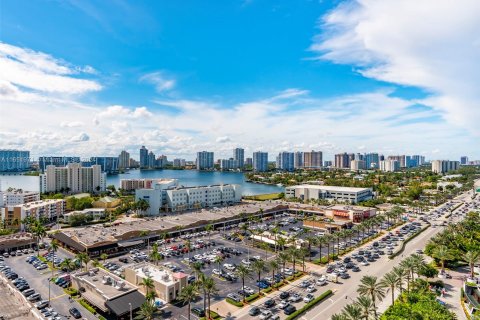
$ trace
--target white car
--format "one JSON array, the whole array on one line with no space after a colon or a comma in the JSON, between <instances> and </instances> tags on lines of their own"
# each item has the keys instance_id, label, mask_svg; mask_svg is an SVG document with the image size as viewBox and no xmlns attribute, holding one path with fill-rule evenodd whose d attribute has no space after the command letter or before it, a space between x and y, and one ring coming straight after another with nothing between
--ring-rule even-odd
<instances>
[{"instance_id":1,"label":"white car","mask_svg":"<svg viewBox=\"0 0 480 320\"><path fill-rule=\"evenodd\" d=\"M260 315L259 319L264 320L271 318L272 314L273 315L271 311L267 310L263 310Z\"/></svg>"},{"instance_id":2,"label":"white car","mask_svg":"<svg viewBox=\"0 0 480 320\"><path fill-rule=\"evenodd\" d=\"M289 305L289 302L287 300L283 300L278 304L278 308L282 310L287 306Z\"/></svg>"},{"instance_id":3,"label":"white car","mask_svg":"<svg viewBox=\"0 0 480 320\"><path fill-rule=\"evenodd\" d=\"M212 273L218 276L222 274L220 270L216 269L214 269L213 268Z\"/></svg>"},{"instance_id":4,"label":"white car","mask_svg":"<svg viewBox=\"0 0 480 320\"><path fill-rule=\"evenodd\" d=\"M306 303L308 303L314 300L314 296L312 294L308 294L304 297L303 301Z\"/></svg>"},{"instance_id":5,"label":"white car","mask_svg":"<svg viewBox=\"0 0 480 320\"><path fill-rule=\"evenodd\" d=\"M317 290L316 289L313 285L309 285L311 286L307 287L306 292L311 293Z\"/></svg>"},{"instance_id":6,"label":"white car","mask_svg":"<svg viewBox=\"0 0 480 320\"><path fill-rule=\"evenodd\" d=\"M227 264L229 263L223 265L223 267L227 270L233 271L235 270L235 266L234 266L231 264Z\"/></svg>"},{"instance_id":7,"label":"white car","mask_svg":"<svg viewBox=\"0 0 480 320\"><path fill-rule=\"evenodd\" d=\"M290 296L289 301L293 302L297 302L301 300L302 300L302 298L300 294L296 293L294 293L294 294Z\"/></svg>"},{"instance_id":8,"label":"white car","mask_svg":"<svg viewBox=\"0 0 480 320\"><path fill-rule=\"evenodd\" d=\"M369 264L369 262L365 260L361 262L361 265L364 266L368 266Z\"/></svg>"},{"instance_id":9,"label":"white car","mask_svg":"<svg viewBox=\"0 0 480 320\"><path fill-rule=\"evenodd\" d=\"M316 284L319 286L322 286L326 284L327 282L325 277L323 276L322 276L316 280Z\"/></svg>"}]
</instances>

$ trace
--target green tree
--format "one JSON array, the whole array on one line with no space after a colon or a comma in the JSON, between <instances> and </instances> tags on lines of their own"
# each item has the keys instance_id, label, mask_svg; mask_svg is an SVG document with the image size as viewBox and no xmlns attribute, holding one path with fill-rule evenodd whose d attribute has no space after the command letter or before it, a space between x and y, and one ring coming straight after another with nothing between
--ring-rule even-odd
<instances>
[{"instance_id":1,"label":"green tree","mask_svg":"<svg viewBox=\"0 0 480 320\"><path fill-rule=\"evenodd\" d=\"M391 292L392 304L396 303L395 302L394 293L395 293L395 289L398 283L398 278L396 274L392 272L385 274L380 282L383 287L387 288L388 289L386 290Z\"/></svg>"},{"instance_id":2,"label":"green tree","mask_svg":"<svg viewBox=\"0 0 480 320\"><path fill-rule=\"evenodd\" d=\"M184 287L179 296L179 300L183 302L184 303L188 304L188 320L192 319L191 318L191 302L195 300L199 295L198 289L197 286L193 285L186 285L188 286Z\"/></svg>"},{"instance_id":3,"label":"green tree","mask_svg":"<svg viewBox=\"0 0 480 320\"><path fill-rule=\"evenodd\" d=\"M364 296L368 296L371 298L374 310L374 317L377 318L376 301L382 301L385 296L384 286L378 281L377 277L373 276L363 276L358 287L357 291L360 295Z\"/></svg>"},{"instance_id":4,"label":"green tree","mask_svg":"<svg viewBox=\"0 0 480 320\"><path fill-rule=\"evenodd\" d=\"M257 274L258 278L257 279L259 283L261 279L261 274L268 271L267 265L265 261L261 260L255 260L252 265L252 270ZM260 286L258 286L258 292L260 295L260 290L261 290Z\"/></svg>"},{"instance_id":5,"label":"green tree","mask_svg":"<svg viewBox=\"0 0 480 320\"><path fill-rule=\"evenodd\" d=\"M441 273L444 273L445 271L445 261L450 260L452 257L452 255L450 251L447 246L442 245L442 246L437 247L432 253L432 256L436 259L440 261L441 265Z\"/></svg>"},{"instance_id":6,"label":"green tree","mask_svg":"<svg viewBox=\"0 0 480 320\"><path fill-rule=\"evenodd\" d=\"M463 254L462 259L465 262L469 265L470 271L470 278L474 279L473 278L475 277L474 268L475 264L479 262L480 260L480 248L479 250L473 251L469 251Z\"/></svg>"},{"instance_id":7,"label":"green tree","mask_svg":"<svg viewBox=\"0 0 480 320\"><path fill-rule=\"evenodd\" d=\"M235 271L236 275L242 280L242 290L244 290L245 284L245 279L247 278L251 278L251 274L252 272L250 269L243 265L239 265ZM245 302L245 297L243 294L243 302Z\"/></svg>"},{"instance_id":8,"label":"green tree","mask_svg":"<svg viewBox=\"0 0 480 320\"><path fill-rule=\"evenodd\" d=\"M154 289L155 288L153 279L150 277L144 277L140 283L140 286L144 287L146 291L146 296L149 295L150 290Z\"/></svg>"},{"instance_id":9,"label":"green tree","mask_svg":"<svg viewBox=\"0 0 480 320\"><path fill-rule=\"evenodd\" d=\"M139 307L141 308L137 311L135 319L138 320L153 320L160 315L160 313L153 300L148 300L148 299Z\"/></svg>"}]
</instances>

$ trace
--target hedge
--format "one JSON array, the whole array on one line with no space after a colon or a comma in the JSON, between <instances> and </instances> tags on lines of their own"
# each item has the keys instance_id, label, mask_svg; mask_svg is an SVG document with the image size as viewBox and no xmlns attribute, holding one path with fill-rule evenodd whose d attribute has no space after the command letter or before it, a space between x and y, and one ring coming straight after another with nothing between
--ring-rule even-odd
<instances>
[{"instance_id":1,"label":"hedge","mask_svg":"<svg viewBox=\"0 0 480 320\"><path fill-rule=\"evenodd\" d=\"M90 312L90 313L95 314L97 313L95 309L83 299L79 299L78 301L80 304L81 305Z\"/></svg>"},{"instance_id":2,"label":"hedge","mask_svg":"<svg viewBox=\"0 0 480 320\"><path fill-rule=\"evenodd\" d=\"M272 287L268 287L268 288L261 290L265 293L270 293L272 291Z\"/></svg>"},{"instance_id":3,"label":"hedge","mask_svg":"<svg viewBox=\"0 0 480 320\"><path fill-rule=\"evenodd\" d=\"M226 302L231 304L237 307L242 307L245 305L241 302L238 302L230 298L226 298Z\"/></svg>"},{"instance_id":4,"label":"hedge","mask_svg":"<svg viewBox=\"0 0 480 320\"><path fill-rule=\"evenodd\" d=\"M291 320L295 319L299 316L315 306L316 305L325 299L333 293L332 290L327 290L327 291L321 294L321 295L305 305L300 309L296 311L287 317L286 320Z\"/></svg>"},{"instance_id":5,"label":"hedge","mask_svg":"<svg viewBox=\"0 0 480 320\"><path fill-rule=\"evenodd\" d=\"M210 311L210 315L211 319L219 319L220 317L215 311L211 310ZM205 320L207 319L206 315L205 317L201 317L200 320Z\"/></svg>"},{"instance_id":6,"label":"hedge","mask_svg":"<svg viewBox=\"0 0 480 320\"><path fill-rule=\"evenodd\" d=\"M292 281L296 278L294 276L290 276L285 279L288 281Z\"/></svg>"},{"instance_id":7,"label":"hedge","mask_svg":"<svg viewBox=\"0 0 480 320\"><path fill-rule=\"evenodd\" d=\"M259 298L260 296L258 292L256 293L251 295L245 298L245 300L247 303L255 300Z\"/></svg>"},{"instance_id":8,"label":"hedge","mask_svg":"<svg viewBox=\"0 0 480 320\"><path fill-rule=\"evenodd\" d=\"M412 235L403 241L402 245L398 250L388 257L389 259L393 259L394 258L403 252L407 243L416 237L430 227L430 224L429 224L423 228L416 233Z\"/></svg>"},{"instance_id":9,"label":"hedge","mask_svg":"<svg viewBox=\"0 0 480 320\"><path fill-rule=\"evenodd\" d=\"M283 281L280 282L276 283L271 287L275 288L279 288L287 284Z\"/></svg>"},{"instance_id":10,"label":"hedge","mask_svg":"<svg viewBox=\"0 0 480 320\"><path fill-rule=\"evenodd\" d=\"M63 289L65 293L71 296L75 296L78 295L78 290L75 289L70 287L68 287Z\"/></svg>"}]
</instances>

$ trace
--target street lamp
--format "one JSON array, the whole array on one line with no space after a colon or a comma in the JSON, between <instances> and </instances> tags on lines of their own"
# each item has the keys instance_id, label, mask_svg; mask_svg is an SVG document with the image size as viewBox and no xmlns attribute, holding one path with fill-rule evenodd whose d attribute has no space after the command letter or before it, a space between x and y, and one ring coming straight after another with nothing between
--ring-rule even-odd
<instances>
[{"instance_id":1,"label":"street lamp","mask_svg":"<svg viewBox=\"0 0 480 320\"><path fill-rule=\"evenodd\" d=\"M130 316L130 320L132 320L132 307L131 303L127 303L129 304Z\"/></svg>"}]
</instances>

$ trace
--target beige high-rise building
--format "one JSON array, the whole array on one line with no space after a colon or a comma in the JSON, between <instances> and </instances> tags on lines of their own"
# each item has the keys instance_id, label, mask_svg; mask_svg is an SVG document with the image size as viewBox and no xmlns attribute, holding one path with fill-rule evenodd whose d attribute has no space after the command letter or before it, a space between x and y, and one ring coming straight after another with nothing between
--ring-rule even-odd
<instances>
[{"instance_id":1,"label":"beige high-rise building","mask_svg":"<svg viewBox=\"0 0 480 320\"><path fill-rule=\"evenodd\" d=\"M322 156L322 152L320 151L313 151L309 152L304 152L303 155L303 167L306 169L320 169L322 166L323 161Z\"/></svg>"},{"instance_id":2,"label":"beige high-rise building","mask_svg":"<svg viewBox=\"0 0 480 320\"><path fill-rule=\"evenodd\" d=\"M130 155L127 151L123 150L120 154L118 158L119 158L118 167L120 169L125 169L130 167Z\"/></svg>"},{"instance_id":3,"label":"beige high-rise building","mask_svg":"<svg viewBox=\"0 0 480 320\"><path fill-rule=\"evenodd\" d=\"M90 192L96 192L105 191L106 187L106 174L102 172L100 165L94 165L90 167L84 167L79 163L70 163L65 167L56 167L52 165L47 166L45 173L40 175L40 193L57 192L69 192L73 193Z\"/></svg>"}]
</instances>

